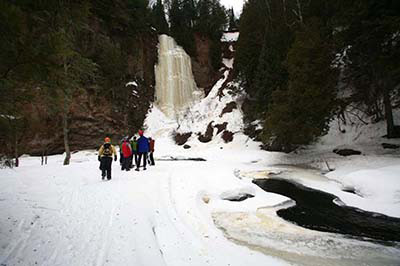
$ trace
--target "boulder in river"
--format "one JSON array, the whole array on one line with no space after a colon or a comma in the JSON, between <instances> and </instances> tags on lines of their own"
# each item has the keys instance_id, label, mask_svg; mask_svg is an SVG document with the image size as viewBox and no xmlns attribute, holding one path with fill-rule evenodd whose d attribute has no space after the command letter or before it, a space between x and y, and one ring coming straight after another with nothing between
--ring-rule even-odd
<instances>
[{"instance_id":1,"label":"boulder in river","mask_svg":"<svg viewBox=\"0 0 400 266\"><path fill-rule=\"evenodd\" d=\"M343 156L360 155L361 155L361 152L356 150L346 148L344 149L334 149L333 152L339 155Z\"/></svg>"}]
</instances>

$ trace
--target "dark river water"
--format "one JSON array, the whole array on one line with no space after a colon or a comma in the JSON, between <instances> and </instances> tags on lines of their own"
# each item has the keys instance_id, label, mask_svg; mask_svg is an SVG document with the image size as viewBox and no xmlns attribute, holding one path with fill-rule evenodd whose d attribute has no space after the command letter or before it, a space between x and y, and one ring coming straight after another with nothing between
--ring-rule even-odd
<instances>
[{"instance_id":1,"label":"dark river water","mask_svg":"<svg viewBox=\"0 0 400 266\"><path fill-rule=\"evenodd\" d=\"M257 179L252 181L265 191L280 194L290 198L296 202L295 206L277 211L277 214L282 218L298 225L309 229L327 232L338 233L357 237L368 238L371 240L390 241L400 241L400 218L396 218L377 213L365 211L354 207L342 206L334 203L334 201L341 201L336 196L325 192L309 188L289 180L276 178L270 178L266 179Z\"/></svg>"}]
</instances>

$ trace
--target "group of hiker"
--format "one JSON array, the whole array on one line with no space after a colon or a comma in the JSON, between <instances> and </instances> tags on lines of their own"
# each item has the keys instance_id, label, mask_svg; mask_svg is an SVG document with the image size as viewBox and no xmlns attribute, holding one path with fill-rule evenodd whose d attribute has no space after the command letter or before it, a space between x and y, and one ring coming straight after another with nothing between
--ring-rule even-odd
<instances>
[{"instance_id":1,"label":"group of hiker","mask_svg":"<svg viewBox=\"0 0 400 266\"><path fill-rule=\"evenodd\" d=\"M142 129L138 131L139 136L138 140L135 136L131 138L127 137L124 137L121 142L119 147L120 155L120 160L121 170L129 171L136 166L135 170L139 172L140 168L142 159L143 159L143 170L146 170L147 162L150 165L155 165L153 156L155 143L154 139L145 137ZM115 147L111 144L111 140L108 136L104 140L104 144L100 147L98 155L98 159L100 162L100 170L102 171L101 175L103 180L107 177L107 181L111 179L111 171L112 159L113 157L115 162L117 159L117 153Z\"/></svg>"}]
</instances>

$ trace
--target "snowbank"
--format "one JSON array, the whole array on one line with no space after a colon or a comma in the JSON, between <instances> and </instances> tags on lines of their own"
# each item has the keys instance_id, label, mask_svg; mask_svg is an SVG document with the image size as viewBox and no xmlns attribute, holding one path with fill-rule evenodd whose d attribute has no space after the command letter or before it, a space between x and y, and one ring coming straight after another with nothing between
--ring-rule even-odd
<instances>
[{"instance_id":1,"label":"snowbank","mask_svg":"<svg viewBox=\"0 0 400 266\"><path fill-rule=\"evenodd\" d=\"M222 35L221 42L235 42L237 41L239 36L239 32L227 32Z\"/></svg>"}]
</instances>

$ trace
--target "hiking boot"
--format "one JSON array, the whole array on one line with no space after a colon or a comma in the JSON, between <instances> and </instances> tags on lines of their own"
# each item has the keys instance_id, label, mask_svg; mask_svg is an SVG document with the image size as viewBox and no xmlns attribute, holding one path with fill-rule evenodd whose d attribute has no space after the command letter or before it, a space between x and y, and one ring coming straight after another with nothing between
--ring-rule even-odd
<instances>
[{"instance_id":1,"label":"hiking boot","mask_svg":"<svg viewBox=\"0 0 400 266\"><path fill-rule=\"evenodd\" d=\"M136 168L135 171L139 171L139 168Z\"/></svg>"},{"instance_id":2,"label":"hiking boot","mask_svg":"<svg viewBox=\"0 0 400 266\"><path fill-rule=\"evenodd\" d=\"M144 167L143 170L146 170L146 167Z\"/></svg>"}]
</instances>

